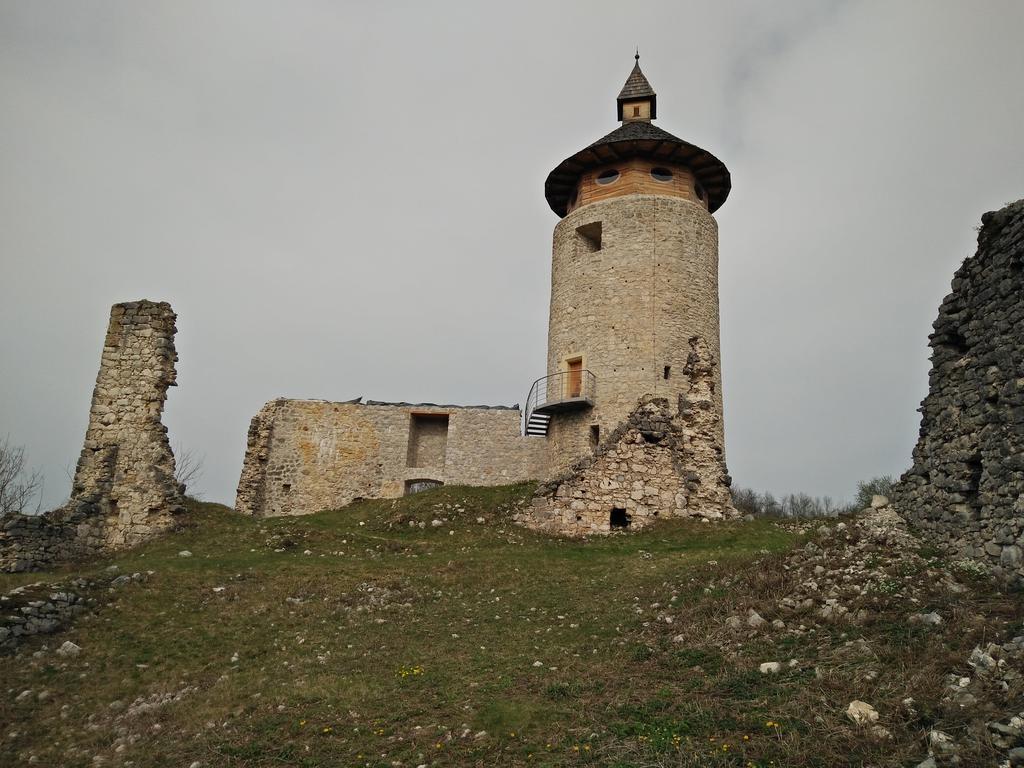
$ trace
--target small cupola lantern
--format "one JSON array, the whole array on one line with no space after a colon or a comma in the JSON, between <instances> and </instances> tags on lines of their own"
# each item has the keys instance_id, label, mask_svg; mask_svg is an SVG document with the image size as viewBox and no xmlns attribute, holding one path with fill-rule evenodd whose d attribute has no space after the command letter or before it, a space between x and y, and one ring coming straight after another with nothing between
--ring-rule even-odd
<instances>
[{"instance_id":1,"label":"small cupola lantern","mask_svg":"<svg viewBox=\"0 0 1024 768\"><path fill-rule=\"evenodd\" d=\"M656 112L656 94L639 66L639 55L638 50L635 56L635 64L629 76L617 98L617 119L622 122L633 122L638 121L649 122L657 117Z\"/></svg>"}]
</instances>

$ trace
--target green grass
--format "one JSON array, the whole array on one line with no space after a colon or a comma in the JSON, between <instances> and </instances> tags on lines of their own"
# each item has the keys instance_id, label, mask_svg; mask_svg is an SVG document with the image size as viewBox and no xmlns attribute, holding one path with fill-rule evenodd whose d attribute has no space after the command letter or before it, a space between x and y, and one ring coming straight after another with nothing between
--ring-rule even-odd
<instances>
[{"instance_id":1,"label":"green grass","mask_svg":"<svg viewBox=\"0 0 1024 768\"><path fill-rule=\"evenodd\" d=\"M0 657L0 764L17 764L34 756L41 765L90 766L98 754L110 765L298 766L537 765L827 765L809 758L821 737L805 719L807 678L759 675L757 648L722 648L721 621L759 589L771 593L774 582L750 586L799 537L772 522L706 524L666 520L645 532L575 541L534 534L510 523L512 511L529 501L531 485L481 489L446 487L396 501L363 501L344 509L296 518L248 520L214 504L192 504L187 529L104 562L42 575L3 575L0 590L31 581L95 574L115 563L122 573L154 571L148 582L96 593L97 613L55 637L31 640L17 657ZM50 652L67 638L83 647L79 657L65 661ZM179 698L144 711L132 705L164 694ZM722 575L744 575L736 587L721 586ZM18 704L13 697L28 688L34 695ZM865 747L865 759L884 754Z\"/></svg>"}]
</instances>

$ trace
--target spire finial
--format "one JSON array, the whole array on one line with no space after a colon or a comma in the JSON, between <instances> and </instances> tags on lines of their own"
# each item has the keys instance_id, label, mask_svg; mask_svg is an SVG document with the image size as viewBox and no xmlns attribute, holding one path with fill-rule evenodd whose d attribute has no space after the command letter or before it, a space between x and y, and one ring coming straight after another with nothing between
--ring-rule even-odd
<instances>
[{"instance_id":1,"label":"spire finial","mask_svg":"<svg viewBox=\"0 0 1024 768\"><path fill-rule=\"evenodd\" d=\"M638 63L640 56L639 58L639 54L638 45L636 48L635 59L635 61Z\"/></svg>"}]
</instances>

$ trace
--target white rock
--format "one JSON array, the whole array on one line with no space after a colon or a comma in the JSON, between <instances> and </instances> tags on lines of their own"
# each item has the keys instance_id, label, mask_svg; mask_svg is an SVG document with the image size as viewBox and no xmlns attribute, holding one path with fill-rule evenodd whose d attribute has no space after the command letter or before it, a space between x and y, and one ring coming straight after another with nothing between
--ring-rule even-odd
<instances>
[{"instance_id":1,"label":"white rock","mask_svg":"<svg viewBox=\"0 0 1024 768\"><path fill-rule=\"evenodd\" d=\"M872 496L870 505L872 509L878 509L889 506L889 500L886 496L877 494Z\"/></svg>"},{"instance_id":2,"label":"white rock","mask_svg":"<svg viewBox=\"0 0 1024 768\"><path fill-rule=\"evenodd\" d=\"M728 628L734 630L739 630L742 626L742 622L740 618L735 616L731 616L727 618L725 623Z\"/></svg>"},{"instance_id":3,"label":"white rock","mask_svg":"<svg viewBox=\"0 0 1024 768\"><path fill-rule=\"evenodd\" d=\"M887 729L882 726L876 725L870 726L870 733L873 738L878 741L892 740L892 733Z\"/></svg>"},{"instance_id":4,"label":"white rock","mask_svg":"<svg viewBox=\"0 0 1024 768\"><path fill-rule=\"evenodd\" d=\"M64 657L73 657L78 655L81 650L81 647L70 641L65 641L56 651L57 655Z\"/></svg>"},{"instance_id":5,"label":"white rock","mask_svg":"<svg viewBox=\"0 0 1024 768\"><path fill-rule=\"evenodd\" d=\"M187 558L188 557L192 557L192 553L187 550L183 550L178 552L178 556Z\"/></svg>"},{"instance_id":6,"label":"white rock","mask_svg":"<svg viewBox=\"0 0 1024 768\"><path fill-rule=\"evenodd\" d=\"M760 627L766 623L766 620L755 611L749 608L746 622L749 627L756 629Z\"/></svg>"},{"instance_id":7,"label":"white rock","mask_svg":"<svg viewBox=\"0 0 1024 768\"><path fill-rule=\"evenodd\" d=\"M858 700L854 700L849 705L846 712L848 718L858 725L864 726L877 722L879 718L879 713L868 703Z\"/></svg>"},{"instance_id":8,"label":"white rock","mask_svg":"<svg viewBox=\"0 0 1024 768\"><path fill-rule=\"evenodd\" d=\"M930 612L932 613L916 614L911 616L909 620L912 623L920 623L929 626L937 626L943 623L942 617L937 612Z\"/></svg>"},{"instance_id":9,"label":"white rock","mask_svg":"<svg viewBox=\"0 0 1024 768\"><path fill-rule=\"evenodd\" d=\"M778 662L767 662L760 664L759 669L760 673L765 674L776 674L780 672L783 666Z\"/></svg>"},{"instance_id":10,"label":"white rock","mask_svg":"<svg viewBox=\"0 0 1024 768\"><path fill-rule=\"evenodd\" d=\"M539 660L534 662L532 666L536 668L542 667L543 663Z\"/></svg>"}]
</instances>

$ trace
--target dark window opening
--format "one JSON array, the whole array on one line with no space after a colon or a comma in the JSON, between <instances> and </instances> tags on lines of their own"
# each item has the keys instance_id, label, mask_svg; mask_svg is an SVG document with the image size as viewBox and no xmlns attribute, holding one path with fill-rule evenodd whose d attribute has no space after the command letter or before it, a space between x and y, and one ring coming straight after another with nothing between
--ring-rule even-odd
<instances>
[{"instance_id":1,"label":"dark window opening","mask_svg":"<svg viewBox=\"0 0 1024 768\"><path fill-rule=\"evenodd\" d=\"M602 226L601 222L592 222L592 223L580 226L576 230L578 237L578 243L584 252L596 252L602 249Z\"/></svg>"},{"instance_id":2,"label":"dark window opening","mask_svg":"<svg viewBox=\"0 0 1024 768\"><path fill-rule=\"evenodd\" d=\"M633 116L637 117L640 116L640 106L633 106Z\"/></svg>"},{"instance_id":3,"label":"dark window opening","mask_svg":"<svg viewBox=\"0 0 1024 768\"><path fill-rule=\"evenodd\" d=\"M946 335L946 338L939 343L952 350L956 354L963 356L969 351L969 346L965 337L957 331L952 331Z\"/></svg>"},{"instance_id":4,"label":"dark window opening","mask_svg":"<svg viewBox=\"0 0 1024 768\"><path fill-rule=\"evenodd\" d=\"M611 184L619 178L620 172L614 169L611 169L604 171L597 176L596 181L599 185L604 185Z\"/></svg>"},{"instance_id":5,"label":"dark window opening","mask_svg":"<svg viewBox=\"0 0 1024 768\"><path fill-rule=\"evenodd\" d=\"M624 508L612 508L610 515L610 527L613 529L624 529L629 527L631 523L631 517L629 516Z\"/></svg>"},{"instance_id":6,"label":"dark window opening","mask_svg":"<svg viewBox=\"0 0 1024 768\"><path fill-rule=\"evenodd\" d=\"M651 175L655 180L663 182L668 182L672 180L673 176L672 172L668 168L660 167L656 167L651 170Z\"/></svg>"},{"instance_id":7,"label":"dark window opening","mask_svg":"<svg viewBox=\"0 0 1024 768\"><path fill-rule=\"evenodd\" d=\"M664 366L663 373L663 377L666 381L670 378L671 372L671 366Z\"/></svg>"},{"instance_id":8,"label":"dark window opening","mask_svg":"<svg viewBox=\"0 0 1024 768\"><path fill-rule=\"evenodd\" d=\"M600 426L596 424L590 426L590 443L592 447L598 446L600 441Z\"/></svg>"},{"instance_id":9,"label":"dark window opening","mask_svg":"<svg viewBox=\"0 0 1024 768\"><path fill-rule=\"evenodd\" d=\"M292 487L290 483L283 483L282 486L282 491L285 493L290 493Z\"/></svg>"}]
</instances>

